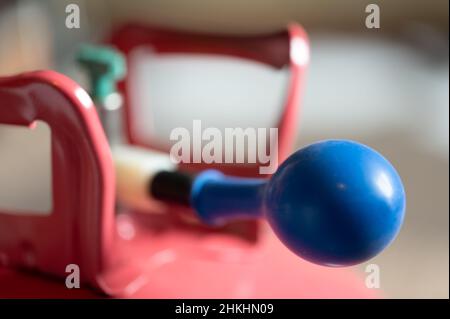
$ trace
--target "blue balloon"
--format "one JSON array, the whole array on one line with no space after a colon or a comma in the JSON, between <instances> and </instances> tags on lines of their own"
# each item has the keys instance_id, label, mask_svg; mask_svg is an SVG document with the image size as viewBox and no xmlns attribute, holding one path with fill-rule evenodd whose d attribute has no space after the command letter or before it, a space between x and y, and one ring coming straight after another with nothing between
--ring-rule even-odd
<instances>
[{"instance_id":1,"label":"blue balloon","mask_svg":"<svg viewBox=\"0 0 450 319\"><path fill-rule=\"evenodd\" d=\"M228 177L216 171L209 170L201 173L195 180L192 188L191 201L201 220L210 225L220 225L234 219L265 217L280 240L294 253L305 259L318 264L330 266L348 266L366 261L381 252L395 238L403 222L405 209L405 192L400 178L394 168L382 155L368 147L352 141L340 140L330 140L316 143L299 150L289 157L269 180Z\"/></svg>"},{"instance_id":2,"label":"blue balloon","mask_svg":"<svg viewBox=\"0 0 450 319\"><path fill-rule=\"evenodd\" d=\"M281 241L292 251L303 258L318 264L330 266L347 266L363 262L378 254L395 238L403 222L405 209L405 192L400 178L393 166L379 153L364 145L350 141L330 140L313 144L296 152L281 165L269 182L265 196L266 217Z\"/></svg>"}]
</instances>

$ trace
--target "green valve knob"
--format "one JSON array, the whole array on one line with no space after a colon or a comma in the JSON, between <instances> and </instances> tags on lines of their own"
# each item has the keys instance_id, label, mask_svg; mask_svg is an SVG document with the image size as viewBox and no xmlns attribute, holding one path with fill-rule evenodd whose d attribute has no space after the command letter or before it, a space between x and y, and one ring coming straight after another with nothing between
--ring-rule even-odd
<instances>
[{"instance_id":1,"label":"green valve knob","mask_svg":"<svg viewBox=\"0 0 450 319\"><path fill-rule=\"evenodd\" d=\"M126 65L124 56L118 51L113 48L104 46L83 45L78 53L77 58L78 63L85 67L90 77L91 93L92 98L100 103L104 103L106 97L117 90L116 85L117 82L125 77L126 73Z\"/></svg>"}]
</instances>

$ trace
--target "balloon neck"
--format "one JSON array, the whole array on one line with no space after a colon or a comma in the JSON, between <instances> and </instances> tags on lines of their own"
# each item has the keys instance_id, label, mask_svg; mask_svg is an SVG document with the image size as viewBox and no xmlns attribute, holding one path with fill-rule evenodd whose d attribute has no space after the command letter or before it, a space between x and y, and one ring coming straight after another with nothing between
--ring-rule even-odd
<instances>
[{"instance_id":1,"label":"balloon neck","mask_svg":"<svg viewBox=\"0 0 450 319\"><path fill-rule=\"evenodd\" d=\"M233 177L228 177L217 171L213 170L208 170L199 174L195 179L192 186L191 195L191 202L199 217L204 223L213 226L219 226L231 221L239 219L253 219L262 217L263 213L263 199L265 190L267 183L267 179L253 179Z\"/></svg>"}]
</instances>

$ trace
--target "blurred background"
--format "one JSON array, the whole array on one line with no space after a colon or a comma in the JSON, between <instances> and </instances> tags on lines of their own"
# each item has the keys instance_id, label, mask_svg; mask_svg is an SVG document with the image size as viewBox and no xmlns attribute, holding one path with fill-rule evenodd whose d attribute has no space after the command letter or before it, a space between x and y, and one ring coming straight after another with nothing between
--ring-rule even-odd
<instances>
[{"instance_id":1,"label":"blurred background","mask_svg":"<svg viewBox=\"0 0 450 319\"><path fill-rule=\"evenodd\" d=\"M320 139L335 138L350 138L372 146L390 159L401 175L405 184L407 196L407 212L404 226L398 238L391 247L369 263L379 264L381 273L381 287L388 298L449 298L449 85L448 0L423 1L419 0L371 1L258 0L240 1L126 0L63 1L59 0L32 1L4 0L0 2L0 77L28 70L52 68L78 79L81 75L74 62L74 55L81 42L101 42L113 28L125 22L137 22L180 30L235 35L263 34L281 31L290 20L300 23L307 30L311 45L311 61L307 76L297 141L299 147ZM81 11L81 29L65 28L66 6L71 3L77 3ZM380 8L380 29L369 29L365 27L366 7L369 3L377 3ZM248 118L239 117L239 124L226 122L225 126L236 127L248 120L247 126L254 125L252 121L264 121L250 112ZM274 90L278 85L259 81ZM361 264L359 271L363 272L366 266ZM267 110L266 114L273 115L274 111ZM167 121L166 128L174 124Z\"/></svg>"}]
</instances>

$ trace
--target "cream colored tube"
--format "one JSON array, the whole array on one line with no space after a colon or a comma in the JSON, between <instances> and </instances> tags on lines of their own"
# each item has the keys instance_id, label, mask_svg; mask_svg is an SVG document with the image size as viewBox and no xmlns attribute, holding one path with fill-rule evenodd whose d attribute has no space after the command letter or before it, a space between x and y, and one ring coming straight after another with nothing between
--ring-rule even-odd
<instances>
[{"instance_id":1,"label":"cream colored tube","mask_svg":"<svg viewBox=\"0 0 450 319\"><path fill-rule=\"evenodd\" d=\"M177 165L171 161L169 156L165 153L150 150L134 146L113 146L112 151L116 174L116 181L117 197L119 201L127 206L145 211L154 210L155 205L161 205L161 203L153 201L149 195L149 187L155 174L163 170L171 171L176 169Z\"/></svg>"}]
</instances>

